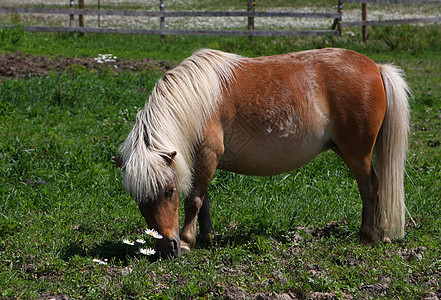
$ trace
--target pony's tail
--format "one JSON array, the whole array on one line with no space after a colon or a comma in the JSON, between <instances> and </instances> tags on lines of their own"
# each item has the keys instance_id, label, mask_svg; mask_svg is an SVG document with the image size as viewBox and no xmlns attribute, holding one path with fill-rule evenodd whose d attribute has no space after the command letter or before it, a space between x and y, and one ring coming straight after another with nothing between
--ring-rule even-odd
<instances>
[{"instance_id":1,"label":"pony's tail","mask_svg":"<svg viewBox=\"0 0 441 300\"><path fill-rule=\"evenodd\" d=\"M409 87L404 79L404 74L402 70L392 65L379 65L386 95L386 114L376 142L375 150L377 170L379 179L379 217L378 224L384 229L384 238L402 238L404 235L405 215L404 186L403 182L405 161L408 144L409 120L409 112L408 97L410 93Z\"/></svg>"}]
</instances>

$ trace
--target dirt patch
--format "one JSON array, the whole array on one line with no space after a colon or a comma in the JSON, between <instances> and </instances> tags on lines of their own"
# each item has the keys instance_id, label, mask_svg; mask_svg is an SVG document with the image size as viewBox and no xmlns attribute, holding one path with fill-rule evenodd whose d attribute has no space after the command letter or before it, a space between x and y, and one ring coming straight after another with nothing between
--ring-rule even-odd
<instances>
[{"instance_id":1,"label":"dirt patch","mask_svg":"<svg viewBox=\"0 0 441 300\"><path fill-rule=\"evenodd\" d=\"M122 71L138 72L145 71L152 69L156 69L164 72L175 66L165 61L158 61L157 59L148 57L140 60L121 60L103 65L96 62L94 57L79 57L75 58L69 57L54 57L27 55L19 51L15 53L0 54L0 82L6 78L27 78L33 76L43 76L47 75L51 72L61 73L70 67L68 66L76 65L91 70L97 70L105 67L112 68L117 76Z\"/></svg>"}]
</instances>

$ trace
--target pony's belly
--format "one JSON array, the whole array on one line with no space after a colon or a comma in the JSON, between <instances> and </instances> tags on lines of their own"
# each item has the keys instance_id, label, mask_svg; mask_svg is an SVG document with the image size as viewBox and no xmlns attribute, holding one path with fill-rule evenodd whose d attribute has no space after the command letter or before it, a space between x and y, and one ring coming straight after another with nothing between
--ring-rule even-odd
<instances>
[{"instance_id":1,"label":"pony's belly","mask_svg":"<svg viewBox=\"0 0 441 300\"><path fill-rule=\"evenodd\" d=\"M329 148L331 138L328 113L325 112L323 96L315 98L311 96L298 103L297 98L268 100L262 101L263 107L259 108L258 103L237 110L234 118L222 123L224 153L218 167L226 170L249 175L265 176L278 174L298 168L306 164L319 154Z\"/></svg>"},{"instance_id":2,"label":"pony's belly","mask_svg":"<svg viewBox=\"0 0 441 300\"><path fill-rule=\"evenodd\" d=\"M275 175L296 169L306 164L316 157L320 153L328 149L325 142L320 139L305 144L301 144L294 140L290 139L282 140L276 139L263 138L259 140L250 141L246 144L225 144L225 152L217 168L229 171L248 175L265 176Z\"/></svg>"}]
</instances>

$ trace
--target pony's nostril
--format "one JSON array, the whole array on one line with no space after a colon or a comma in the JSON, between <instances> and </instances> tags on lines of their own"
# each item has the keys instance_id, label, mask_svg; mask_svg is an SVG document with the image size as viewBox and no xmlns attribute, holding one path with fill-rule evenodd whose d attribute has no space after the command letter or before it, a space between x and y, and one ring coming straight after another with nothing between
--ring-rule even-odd
<instances>
[{"instance_id":1,"label":"pony's nostril","mask_svg":"<svg viewBox=\"0 0 441 300\"><path fill-rule=\"evenodd\" d=\"M180 247L179 243L176 239L172 239L170 242L169 247L169 254L175 257L178 257L180 254Z\"/></svg>"}]
</instances>

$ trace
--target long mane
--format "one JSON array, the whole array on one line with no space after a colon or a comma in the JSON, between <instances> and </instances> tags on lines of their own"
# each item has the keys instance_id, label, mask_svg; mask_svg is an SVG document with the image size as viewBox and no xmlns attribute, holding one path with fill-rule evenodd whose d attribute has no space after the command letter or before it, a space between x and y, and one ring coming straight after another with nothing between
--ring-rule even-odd
<instances>
[{"instance_id":1,"label":"long mane","mask_svg":"<svg viewBox=\"0 0 441 300\"><path fill-rule=\"evenodd\" d=\"M136 122L132 130L121 148L124 164L124 185L133 198L138 202L152 201L160 188L165 186L169 180L174 179L180 192L187 193L191 187L195 146L201 137L204 126L218 107L221 93L226 84L233 79L234 68L239 65L242 58L237 55L206 49L198 51L175 68L167 72L154 88L150 97L144 108L137 115ZM161 155L172 152L177 150L177 154L170 167Z\"/></svg>"}]
</instances>

